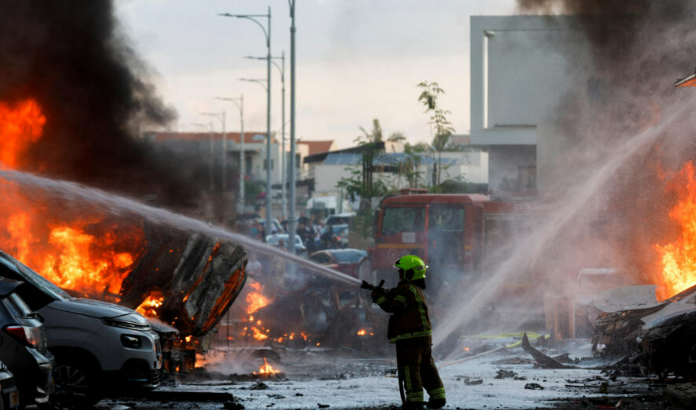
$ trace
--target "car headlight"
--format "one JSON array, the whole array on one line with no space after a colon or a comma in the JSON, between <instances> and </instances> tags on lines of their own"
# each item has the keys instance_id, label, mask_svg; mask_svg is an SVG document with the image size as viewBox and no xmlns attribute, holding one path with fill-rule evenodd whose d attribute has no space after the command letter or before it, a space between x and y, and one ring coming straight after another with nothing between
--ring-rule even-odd
<instances>
[{"instance_id":1,"label":"car headlight","mask_svg":"<svg viewBox=\"0 0 696 410\"><path fill-rule=\"evenodd\" d=\"M142 346L142 340L140 337L133 335L122 334L120 338L121 340L122 345L127 348L136 349L140 349Z\"/></svg>"},{"instance_id":2,"label":"car headlight","mask_svg":"<svg viewBox=\"0 0 696 410\"><path fill-rule=\"evenodd\" d=\"M147 331L151 329L150 325L144 320L134 315L127 315L123 316L109 318L102 318L103 323L109 326L117 327L132 330Z\"/></svg>"}]
</instances>

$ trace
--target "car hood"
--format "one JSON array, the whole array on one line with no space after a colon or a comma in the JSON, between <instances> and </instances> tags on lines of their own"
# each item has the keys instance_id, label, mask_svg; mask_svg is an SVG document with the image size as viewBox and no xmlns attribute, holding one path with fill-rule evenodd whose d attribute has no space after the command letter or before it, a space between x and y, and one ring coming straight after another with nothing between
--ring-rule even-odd
<instances>
[{"instance_id":1,"label":"car hood","mask_svg":"<svg viewBox=\"0 0 696 410\"><path fill-rule=\"evenodd\" d=\"M634 311L641 310L649 311L651 309L664 304L657 301L655 294L656 285L640 285L636 286L617 287L600 293L593 299L592 303L594 307L604 312L609 313L632 310Z\"/></svg>"},{"instance_id":2,"label":"car hood","mask_svg":"<svg viewBox=\"0 0 696 410\"><path fill-rule=\"evenodd\" d=\"M48 308L61 311L73 313L96 318L111 318L131 314L139 314L133 310L128 308L111 303L89 299L79 298L59 301L55 301L48 306Z\"/></svg>"}]
</instances>

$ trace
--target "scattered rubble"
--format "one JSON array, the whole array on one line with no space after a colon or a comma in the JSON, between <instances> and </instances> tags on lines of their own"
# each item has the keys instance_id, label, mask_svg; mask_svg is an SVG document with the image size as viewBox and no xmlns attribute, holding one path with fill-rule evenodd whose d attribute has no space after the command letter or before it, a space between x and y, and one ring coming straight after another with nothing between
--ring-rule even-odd
<instances>
[{"instance_id":1,"label":"scattered rubble","mask_svg":"<svg viewBox=\"0 0 696 410\"><path fill-rule=\"evenodd\" d=\"M537 383L529 383L525 384L524 388L528 390L542 390L546 389L544 387Z\"/></svg>"}]
</instances>

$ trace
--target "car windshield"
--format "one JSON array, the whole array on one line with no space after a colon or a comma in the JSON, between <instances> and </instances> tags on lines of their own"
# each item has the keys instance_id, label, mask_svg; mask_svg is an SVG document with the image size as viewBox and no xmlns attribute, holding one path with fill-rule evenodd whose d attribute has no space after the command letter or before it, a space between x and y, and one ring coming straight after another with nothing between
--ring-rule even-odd
<instances>
[{"instance_id":1,"label":"car windshield","mask_svg":"<svg viewBox=\"0 0 696 410\"><path fill-rule=\"evenodd\" d=\"M339 263L357 263L363 258L367 256L367 252L360 250L341 250L343 251L330 252Z\"/></svg>"},{"instance_id":2,"label":"car windshield","mask_svg":"<svg viewBox=\"0 0 696 410\"><path fill-rule=\"evenodd\" d=\"M425 217L425 207L389 207L384 210L384 213L382 225L382 235L391 236L403 232L419 232L423 230Z\"/></svg>"},{"instance_id":3,"label":"car windshield","mask_svg":"<svg viewBox=\"0 0 696 410\"><path fill-rule=\"evenodd\" d=\"M51 282L47 280L35 272L7 254L0 253L0 263L4 264L7 268L11 269L18 273L22 280L41 290L46 294L56 300L62 300L71 299L72 297L67 293Z\"/></svg>"},{"instance_id":4,"label":"car windshield","mask_svg":"<svg viewBox=\"0 0 696 410\"><path fill-rule=\"evenodd\" d=\"M342 236L340 235L345 235L349 227L349 225L329 225L331 226L324 227L321 234L325 233L330 229L332 230L332 234L335 235Z\"/></svg>"}]
</instances>

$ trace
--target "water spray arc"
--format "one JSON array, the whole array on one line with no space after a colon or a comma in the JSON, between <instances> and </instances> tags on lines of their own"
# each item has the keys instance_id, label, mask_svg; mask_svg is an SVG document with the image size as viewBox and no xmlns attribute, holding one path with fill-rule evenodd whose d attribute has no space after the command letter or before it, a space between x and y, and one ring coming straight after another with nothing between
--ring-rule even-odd
<instances>
[{"instance_id":1,"label":"water spray arc","mask_svg":"<svg viewBox=\"0 0 696 410\"><path fill-rule=\"evenodd\" d=\"M130 215L135 214L149 221L177 228L200 232L239 244L256 251L269 255L285 259L311 271L346 284L360 286L361 281L345 274L336 271L250 238L243 235L231 232L221 227L212 226L202 221L191 218L162 209L151 207L127 198L111 194L101 190L90 188L74 183L46 178L27 173L2 169L0 173L0 177L17 185L26 194L28 198L32 198L32 192L42 191L51 194L64 201L76 203L84 202L103 206L104 211L113 215L126 218Z\"/></svg>"}]
</instances>

